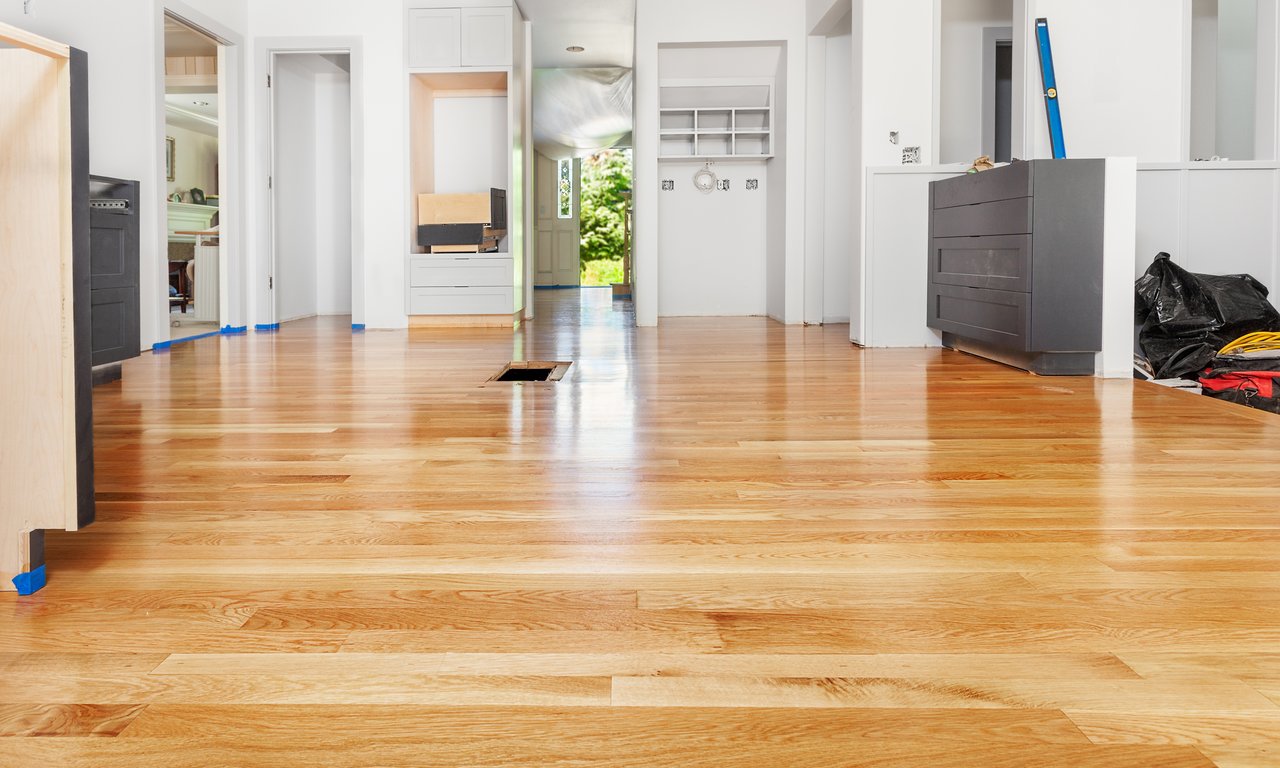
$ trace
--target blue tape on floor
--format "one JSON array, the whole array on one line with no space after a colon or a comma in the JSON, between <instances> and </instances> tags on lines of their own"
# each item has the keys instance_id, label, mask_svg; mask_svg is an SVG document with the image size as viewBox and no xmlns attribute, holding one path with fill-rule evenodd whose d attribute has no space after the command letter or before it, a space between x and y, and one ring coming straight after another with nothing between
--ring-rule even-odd
<instances>
[{"instance_id":1,"label":"blue tape on floor","mask_svg":"<svg viewBox=\"0 0 1280 768\"><path fill-rule=\"evenodd\" d=\"M362 323L352 323L352 332L362 332L366 330L366 324Z\"/></svg>"},{"instance_id":2,"label":"blue tape on floor","mask_svg":"<svg viewBox=\"0 0 1280 768\"><path fill-rule=\"evenodd\" d=\"M259 324L255 325L255 332L272 332L280 330L280 323L274 323L272 324Z\"/></svg>"},{"instance_id":3,"label":"blue tape on floor","mask_svg":"<svg viewBox=\"0 0 1280 768\"><path fill-rule=\"evenodd\" d=\"M31 572L20 574L12 579L12 582L16 588L19 595L26 596L33 594L46 586L47 582L47 577L46 566L42 565Z\"/></svg>"},{"instance_id":4,"label":"blue tape on floor","mask_svg":"<svg viewBox=\"0 0 1280 768\"><path fill-rule=\"evenodd\" d=\"M229 325L222 328L220 332L223 335L242 335L247 333L247 326L234 327Z\"/></svg>"},{"instance_id":5,"label":"blue tape on floor","mask_svg":"<svg viewBox=\"0 0 1280 768\"><path fill-rule=\"evenodd\" d=\"M154 343L152 350L154 352L161 352L168 351L175 345L213 337L222 335L224 331L214 331L178 339L174 339L167 341Z\"/></svg>"},{"instance_id":6,"label":"blue tape on floor","mask_svg":"<svg viewBox=\"0 0 1280 768\"><path fill-rule=\"evenodd\" d=\"M535 290L563 290L578 289L582 287L578 285L541 285L535 286Z\"/></svg>"}]
</instances>

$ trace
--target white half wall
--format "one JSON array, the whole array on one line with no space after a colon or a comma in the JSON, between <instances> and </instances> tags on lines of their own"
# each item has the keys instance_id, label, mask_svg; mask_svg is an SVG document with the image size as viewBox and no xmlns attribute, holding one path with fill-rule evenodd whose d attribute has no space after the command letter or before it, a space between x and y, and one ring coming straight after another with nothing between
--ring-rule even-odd
<instances>
[{"instance_id":1,"label":"white half wall","mask_svg":"<svg viewBox=\"0 0 1280 768\"><path fill-rule=\"evenodd\" d=\"M1249 273L1268 286L1276 296L1280 290L1280 163L1233 163L1229 165L1184 163L1140 165L1138 173L1138 208L1137 245L1134 278L1145 272L1158 252L1169 252L1177 265L1194 272L1209 274Z\"/></svg>"}]
</instances>

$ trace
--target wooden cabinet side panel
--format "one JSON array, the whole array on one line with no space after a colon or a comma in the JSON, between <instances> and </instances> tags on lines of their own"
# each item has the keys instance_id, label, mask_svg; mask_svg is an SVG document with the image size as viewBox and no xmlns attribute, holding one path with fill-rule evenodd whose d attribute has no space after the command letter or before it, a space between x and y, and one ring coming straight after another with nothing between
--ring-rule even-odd
<instances>
[{"instance_id":1,"label":"wooden cabinet side panel","mask_svg":"<svg viewBox=\"0 0 1280 768\"><path fill-rule=\"evenodd\" d=\"M76 516L74 361L71 255L69 80L66 60L54 60L23 50L0 50L0 121L0 187L7 208L0 220L0 328L0 356L7 368L0 380L0 433L5 445L0 457L0 588L7 588L20 567L19 540L25 530L63 528Z\"/></svg>"}]
</instances>

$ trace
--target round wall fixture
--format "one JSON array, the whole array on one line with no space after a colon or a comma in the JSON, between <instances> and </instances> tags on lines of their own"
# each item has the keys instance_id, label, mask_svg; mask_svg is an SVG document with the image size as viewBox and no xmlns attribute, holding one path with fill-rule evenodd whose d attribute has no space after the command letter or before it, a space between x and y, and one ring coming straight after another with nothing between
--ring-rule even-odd
<instances>
[{"instance_id":1,"label":"round wall fixture","mask_svg":"<svg viewBox=\"0 0 1280 768\"><path fill-rule=\"evenodd\" d=\"M585 47L578 45L571 45L566 48L566 51L572 53L581 53L585 51Z\"/></svg>"},{"instance_id":2,"label":"round wall fixture","mask_svg":"<svg viewBox=\"0 0 1280 768\"><path fill-rule=\"evenodd\" d=\"M696 188L705 194L709 194L716 189L718 178L711 169L710 162L703 168L696 172L693 177L693 182Z\"/></svg>"}]
</instances>

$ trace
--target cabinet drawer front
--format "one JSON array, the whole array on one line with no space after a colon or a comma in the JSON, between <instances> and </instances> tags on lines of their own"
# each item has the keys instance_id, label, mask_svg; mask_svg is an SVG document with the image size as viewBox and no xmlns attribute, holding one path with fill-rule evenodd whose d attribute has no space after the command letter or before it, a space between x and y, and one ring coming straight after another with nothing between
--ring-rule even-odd
<instances>
[{"instance_id":1,"label":"cabinet drawer front","mask_svg":"<svg viewBox=\"0 0 1280 768\"><path fill-rule=\"evenodd\" d=\"M932 242L930 261L930 279L932 283L1023 292L1030 292L1032 262L1031 257L1032 239L1028 234L984 237L935 238Z\"/></svg>"},{"instance_id":2,"label":"cabinet drawer front","mask_svg":"<svg viewBox=\"0 0 1280 768\"><path fill-rule=\"evenodd\" d=\"M514 300L513 289L509 288L474 287L472 288L411 288L410 293L410 315L509 315L514 313Z\"/></svg>"},{"instance_id":3,"label":"cabinet drawer front","mask_svg":"<svg viewBox=\"0 0 1280 768\"><path fill-rule=\"evenodd\" d=\"M935 208L945 208L1033 196L1032 163L1022 162L985 172L941 180L933 183L933 203Z\"/></svg>"},{"instance_id":4,"label":"cabinet drawer front","mask_svg":"<svg viewBox=\"0 0 1280 768\"><path fill-rule=\"evenodd\" d=\"M929 308L929 327L1017 351L1030 351L1030 294L950 285L934 285L930 287Z\"/></svg>"},{"instance_id":5,"label":"cabinet drawer front","mask_svg":"<svg viewBox=\"0 0 1280 768\"><path fill-rule=\"evenodd\" d=\"M1009 200L934 210L932 214L932 238L1024 234L1030 234L1032 230L1032 198L1020 198Z\"/></svg>"},{"instance_id":6,"label":"cabinet drawer front","mask_svg":"<svg viewBox=\"0 0 1280 768\"><path fill-rule=\"evenodd\" d=\"M510 287L514 285L513 263L511 259L486 259L445 258L437 260L423 259L414 259L410 266L410 287L470 287L474 286L493 287Z\"/></svg>"}]
</instances>

